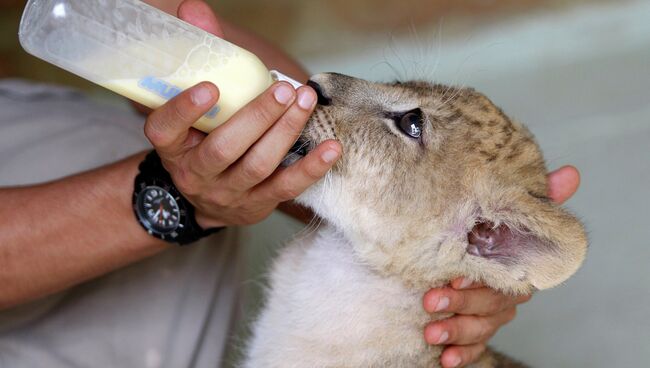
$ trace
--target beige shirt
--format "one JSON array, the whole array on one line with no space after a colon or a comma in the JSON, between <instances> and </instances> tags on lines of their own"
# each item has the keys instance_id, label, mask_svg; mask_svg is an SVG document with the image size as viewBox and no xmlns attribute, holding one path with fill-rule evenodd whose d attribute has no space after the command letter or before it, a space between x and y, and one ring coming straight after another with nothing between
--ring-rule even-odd
<instances>
[{"instance_id":1,"label":"beige shirt","mask_svg":"<svg viewBox=\"0 0 650 368\"><path fill-rule=\"evenodd\" d=\"M231 229L187 247L172 247L163 253L45 299L0 313L0 367L151 367L216 367L220 364L230 329L235 317L238 277L237 234ZM95 103L74 90L13 80L0 80L0 186L28 184L50 180L112 162L150 147L142 132L143 118L126 109ZM132 186L132 181L123 185Z\"/></svg>"}]
</instances>

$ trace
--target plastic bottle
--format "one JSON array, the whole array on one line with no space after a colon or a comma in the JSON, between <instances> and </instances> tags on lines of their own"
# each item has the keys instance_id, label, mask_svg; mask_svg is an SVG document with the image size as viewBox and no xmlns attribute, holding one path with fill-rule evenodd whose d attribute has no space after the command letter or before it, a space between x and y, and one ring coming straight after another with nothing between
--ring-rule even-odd
<instances>
[{"instance_id":1,"label":"plastic bottle","mask_svg":"<svg viewBox=\"0 0 650 368\"><path fill-rule=\"evenodd\" d=\"M274 80L287 80L297 88L301 84L275 71L271 71L252 53L165 13L138 0L28 0L20 25L19 36L21 44L25 50L33 55L151 108L156 108L185 89L203 81L211 81L220 88L219 102L193 126L207 133L224 122L238 110L257 96L272 84Z\"/></svg>"}]
</instances>

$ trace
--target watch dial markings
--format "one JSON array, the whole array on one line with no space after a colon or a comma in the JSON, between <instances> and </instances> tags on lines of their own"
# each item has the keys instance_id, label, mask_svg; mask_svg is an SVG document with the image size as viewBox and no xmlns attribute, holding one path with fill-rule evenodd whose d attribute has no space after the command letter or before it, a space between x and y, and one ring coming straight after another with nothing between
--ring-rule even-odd
<instances>
[{"instance_id":1,"label":"watch dial markings","mask_svg":"<svg viewBox=\"0 0 650 368\"><path fill-rule=\"evenodd\" d=\"M180 214L178 202L175 199L169 192L158 186L148 186L140 193L137 198L136 210L144 225L150 233L154 233L159 237L165 234L170 234L180 227L180 218L176 214Z\"/></svg>"}]
</instances>

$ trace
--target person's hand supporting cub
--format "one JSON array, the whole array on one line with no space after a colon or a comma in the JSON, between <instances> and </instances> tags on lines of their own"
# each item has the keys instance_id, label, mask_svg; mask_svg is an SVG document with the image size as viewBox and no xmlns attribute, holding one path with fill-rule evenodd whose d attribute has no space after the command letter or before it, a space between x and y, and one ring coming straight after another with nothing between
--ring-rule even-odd
<instances>
[{"instance_id":1,"label":"person's hand supporting cub","mask_svg":"<svg viewBox=\"0 0 650 368\"><path fill-rule=\"evenodd\" d=\"M426 343L438 345L447 345L441 357L441 362L444 368L461 367L475 362L484 351L489 340L501 327L515 318L516 314L516 306L530 300L530 295L515 297L502 294L477 283L472 283L468 280L460 278L453 281L448 288L433 289L426 293L423 300L424 309L429 313L440 312L448 312L455 313L454 317L431 323L426 327L424 332ZM574 167L566 166L548 174L549 198L558 203L562 203L569 199L576 191L579 185L580 179L579 173Z\"/></svg>"}]
</instances>

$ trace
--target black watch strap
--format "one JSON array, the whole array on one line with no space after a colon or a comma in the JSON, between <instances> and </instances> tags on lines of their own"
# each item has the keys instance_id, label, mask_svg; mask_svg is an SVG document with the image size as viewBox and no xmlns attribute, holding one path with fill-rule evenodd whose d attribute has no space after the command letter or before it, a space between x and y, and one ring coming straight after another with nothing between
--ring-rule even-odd
<instances>
[{"instance_id":1,"label":"black watch strap","mask_svg":"<svg viewBox=\"0 0 650 368\"><path fill-rule=\"evenodd\" d=\"M178 190L175 186L170 175L165 169L156 151L154 150L148 154L139 166L139 173L136 177L134 183L133 208L137 219L146 231L153 236L166 241L180 245L187 245L223 229L223 227L204 229L196 222L194 207ZM154 230L144 218L141 212L143 210L137 205L139 196L146 188L158 187L170 194L178 206L180 218L178 226L171 231L161 232Z\"/></svg>"}]
</instances>

